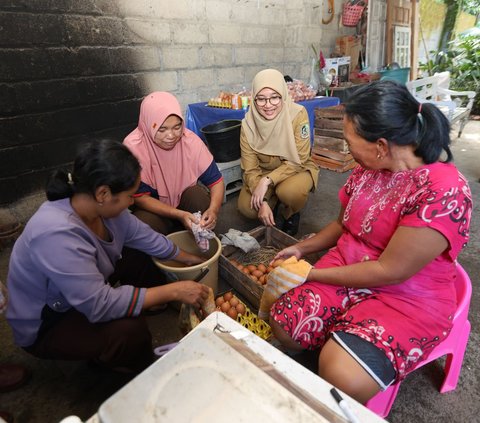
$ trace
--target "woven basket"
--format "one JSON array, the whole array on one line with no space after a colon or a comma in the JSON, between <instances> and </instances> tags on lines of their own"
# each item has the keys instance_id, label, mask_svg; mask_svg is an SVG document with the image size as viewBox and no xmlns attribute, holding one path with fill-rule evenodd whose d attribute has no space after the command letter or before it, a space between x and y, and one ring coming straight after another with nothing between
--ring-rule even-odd
<instances>
[{"instance_id":1,"label":"woven basket","mask_svg":"<svg viewBox=\"0 0 480 423\"><path fill-rule=\"evenodd\" d=\"M357 25L361 18L365 7L365 5L357 5L359 4L353 5L349 4L349 2L345 2L343 6L342 23L345 27L346 26L352 27Z\"/></svg>"}]
</instances>

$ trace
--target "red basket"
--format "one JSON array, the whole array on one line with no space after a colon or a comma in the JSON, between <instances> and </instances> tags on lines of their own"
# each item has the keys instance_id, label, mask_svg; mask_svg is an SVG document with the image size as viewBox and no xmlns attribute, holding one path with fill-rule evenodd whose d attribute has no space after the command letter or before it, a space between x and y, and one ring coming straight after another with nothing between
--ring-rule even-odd
<instances>
[{"instance_id":1,"label":"red basket","mask_svg":"<svg viewBox=\"0 0 480 423\"><path fill-rule=\"evenodd\" d=\"M352 5L347 2L343 4L342 24L345 26L356 26L361 18L365 7L365 5Z\"/></svg>"}]
</instances>

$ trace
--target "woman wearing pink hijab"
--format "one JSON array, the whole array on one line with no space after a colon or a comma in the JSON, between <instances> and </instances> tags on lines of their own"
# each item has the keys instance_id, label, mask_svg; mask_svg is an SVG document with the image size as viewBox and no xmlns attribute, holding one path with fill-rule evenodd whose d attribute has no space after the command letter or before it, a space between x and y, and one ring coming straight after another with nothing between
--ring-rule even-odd
<instances>
[{"instance_id":1,"label":"woman wearing pink hijab","mask_svg":"<svg viewBox=\"0 0 480 423\"><path fill-rule=\"evenodd\" d=\"M224 193L224 185L223 178L208 148L197 135L185 127L180 105L174 95L166 92L153 92L145 97L141 105L138 127L125 138L124 143L137 158L141 165L141 184L135 196L135 215L158 232L165 234L185 228L191 229L192 223L200 223L203 228L212 230L216 224ZM197 222L193 213L198 211L202 213L201 221ZM199 180L208 190L197 184Z\"/></svg>"}]
</instances>

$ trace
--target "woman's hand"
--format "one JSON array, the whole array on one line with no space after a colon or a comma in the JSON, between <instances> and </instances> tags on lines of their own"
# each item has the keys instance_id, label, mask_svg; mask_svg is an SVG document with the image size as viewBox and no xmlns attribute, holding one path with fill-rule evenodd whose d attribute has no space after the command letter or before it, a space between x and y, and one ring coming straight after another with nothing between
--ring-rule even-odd
<instances>
[{"instance_id":1,"label":"woman's hand","mask_svg":"<svg viewBox=\"0 0 480 423\"><path fill-rule=\"evenodd\" d=\"M297 244L293 245L285 248L276 254L276 255L272 260L272 262L278 259L286 259L293 256L298 260L302 257L302 253L300 249Z\"/></svg>"},{"instance_id":2,"label":"woman's hand","mask_svg":"<svg viewBox=\"0 0 480 423\"><path fill-rule=\"evenodd\" d=\"M189 266L200 264L206 261L206 258L203 258L199 256L192 254L180 249L180 251L175 260L181 263L183 263Z\"/></svg>"},{"instance_id":3,"label":"woman's hand","mask_svg":"<svg viewBox=\"0 0 480 423\"><path fill-rule=\"evenodd\" d=\"M250 206L251 208L256 210L259 211L266 193L271 182L270 178L264 177L259 181L259 182L256 187L252 194Z\"/></svg>"},{"instance_id":4,"label":"woman's hand","mask_svg":"<svg viewBox=\"0 0 480 423\"><path fill-rule=\"evenodd\" d=\"M218 214L214 209L208 208L203 214L201 218L200 223L201 227L205 228L206 229L213 230L215 227L217 222Z\"/></svg>"},{"instance_id":5,"label":"woman's hand","mask_svg":"<svg viewBox=\"0 0 480 423\"><path fill-rule=\"evenodd\" d=\"M182 281L174 282L163 285L147 288L142 309L146 310L153 307L173 301L179 301L200 308L209 296L209 287L203 284L189 280Z\"/></svg>"},{"instance_id":6,"label":"woman's hand","mask_svg":"<svg viewBox=\"0 0 480 423\"><path fill-rule=\"evenodd\" d=\"M174 286L176 299L181 302L187 304L200 308L208 298L209 292L208 286L204 285L204 284L188 280L189 281L182 281L176 282L170 285Z\"/></svg>"},{"instance_id":7,"label":"woman's hand","mask_svg":"<svg viewBox=\"0 0 480 423\"><path fill-rule=\"evenodd\" d=\"M261 203L262 204L259 209L258 213L258 217L261 222L266 226L275 226L275 222L272 210L266 201Z\"/></svg>"},{"instance_id":8,"label":"woman's hand","mask_svg":"<svg viewBox=\"0 0 480 423\"><path fill-rule=\"evenodd\" d=\"M182 211L181 215L180 215L179 219L185 228L191 231L192 227L191 228L192 223L196 223L198 224L199 222L192 213L190 213L186 211Z\"/></svg>"}]
</instances>

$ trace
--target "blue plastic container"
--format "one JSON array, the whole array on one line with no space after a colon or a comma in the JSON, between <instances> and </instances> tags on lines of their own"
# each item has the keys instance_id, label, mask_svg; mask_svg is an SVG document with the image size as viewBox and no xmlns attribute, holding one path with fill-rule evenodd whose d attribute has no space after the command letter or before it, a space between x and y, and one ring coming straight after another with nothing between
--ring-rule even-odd
<instances>
[{"instance_id":1,"label":"blue plastic container","mask_svg":"<svg viewBox=\"0 0 480 423\"><path fill-rule=\"evenodd\" d=\"M403 68L388 70L382 70L378 72L381 74L381 80L393 80L403 84L407 83L409 79L410 69L408 66L407 68Z\"/></svg>"}]
</instances>

